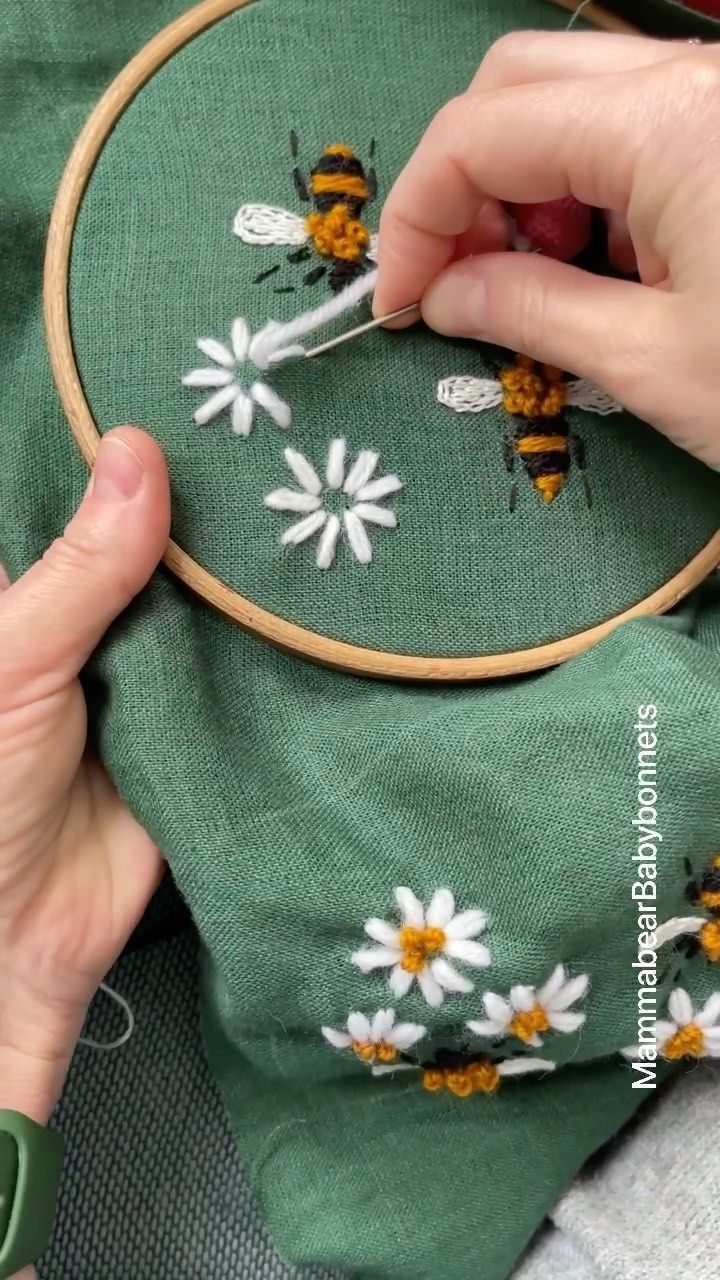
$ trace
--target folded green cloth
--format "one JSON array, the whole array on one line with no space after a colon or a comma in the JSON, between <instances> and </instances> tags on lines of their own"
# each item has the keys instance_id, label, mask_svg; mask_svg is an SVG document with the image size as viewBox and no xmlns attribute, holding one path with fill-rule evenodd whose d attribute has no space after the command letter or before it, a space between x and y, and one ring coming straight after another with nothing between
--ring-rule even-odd
<instances>
[{"instance_id":1,"label":"folded green cloth","mask_svg":"<svg viewBox=\"0 0 720 1280\"><path fill-rule=\"evenodd\" d=\"M354 679L281 654L210 613L163 571L107 638L87 672L92 723L111 776L166 854L204 942L203 1015L207 1049L273 1240L286 1258L396 1280L503 1280L575 1170L649 1095L619 1051L638 1040L636 849L638 719L657 721L658 918L688 916L686 858L699 875L715 853L720 709L720 602L713 582L671 618L631 622L574 663L520 680L476 687L416 687ZM233 585L307 626L363 644L454 654L511 648L575 630L633 602L678 569L708 538L720 509L717 479L631 420L605 423L590 413L571 418L590 446L595 507L589 513L573 473L558 501L545 506L528 482L510 514L501 453L502 407L469 429L434 398L443 374L495 375L497 354L417 333L402 343L385 334L284 380L297 417L290 442L321 468L329 439L347 436L352 449L379 448L384 471L403 473L398 529L372 530L373 565L359 565L344 541L324 577L306 546L277 552L286 521L261 501L272 486L285 483L279 430L259 415L248 440L234 439L226 421L200 430L190 420L198 400L178 383L198 335L226 336L233 315L286 318L306 303L296 263L232 237L232 219L243 200L293 203L287 136L295 128L312 161L331 142L377 140L376 167L386 187L434 109L464 84L489 42L511 25L565 25L568 16L538 1L368 0L356 10L312 0L261 0L196 38L137 95L101 156L81 210L70 279L73 330L81 375L100 429L135 418L162 440L172 468L177 536L197 556ZM98 91L103 58L115 67L148 34L146 17L130 8L103 30L90 6L44 6L36 23L3 13L0 39L28 89L9 101L5 430L0 434L2 555L16 574L36 557L78 500L84 476L43 363L37 267L51 192L64 153ZM661 954L661 1004L678 981L697 999L712 970L702 952L687 970L684 934Z\"/></svg>"}]
</instances>

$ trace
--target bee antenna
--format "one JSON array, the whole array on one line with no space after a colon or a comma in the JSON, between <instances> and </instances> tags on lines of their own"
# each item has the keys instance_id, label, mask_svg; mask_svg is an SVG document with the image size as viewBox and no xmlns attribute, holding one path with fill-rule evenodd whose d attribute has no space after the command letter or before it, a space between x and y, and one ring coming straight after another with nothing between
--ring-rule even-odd
<instances>
[{"instance_id":1,"label":"bee antenna","mask_svg":"<svg viewBox=\"0 0 720 1280\"><path fill-rule=\"evenodd\" d=\"M369 145L368 152L369 157L371 160L374 159L376 147L376 142L375 138L371 138Z\"/></svg>"},{"instance_id":2,"label":"bee antenna","mask_svg":"<svg viewBox=\"0 0 720 1280\"><path fill-rule=\"evenodd\" d=\"M689 858L685 857L683 861L686 874L690 877L692 877L694 873L692 864Z\"/></svg>"},{"instance_id":3,"label":"bee antenna","mask_svg":"<svg viewBox=\"0 0 720 1280\"><path fill-rule=\"evenodd\" d=\"M299 141L297 132L293 129L291 129L289 137L290 141L291 154L294 160L298 159L299 149Z\"/></svg>"}]
</instances>

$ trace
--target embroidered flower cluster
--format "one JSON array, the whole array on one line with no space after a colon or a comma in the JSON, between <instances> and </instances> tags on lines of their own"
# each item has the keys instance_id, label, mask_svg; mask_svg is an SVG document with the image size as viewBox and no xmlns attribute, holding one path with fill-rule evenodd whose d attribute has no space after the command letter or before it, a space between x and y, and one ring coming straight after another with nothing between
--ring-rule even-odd
<instances>
[{"instance_id":1,"label":"embroidered flower cluster","mask_svg":"<svg viewBox=\"0 0 720 1280\"><path fill-rule=\"evenodd\" d=\"M396 1071L419 1071L423 1087L430 1092L447 1091L458 1097L494 1092L505 1078L555 1070L555 1062L527 1055L526 1047L539 1048L547 1035L576 1033L584 1023L586 1014L573 1007L588 994L588 975L569 977L564 966L559 964L542 986L515 985L506 997L487 990L481 998L485 1019L465 1021L466 1032L471 1033L461 1045L423 1055L418 1046L430 1036L426 1025L399 1021L395 1007L381 1009L371 1015L351 1011L344 1028L322 1027L322 1035L336 1049L351 1052L377 1076ZM355 951L349 959L365 974L385 970L389 988L396 1002L407 996L415 986L429 1006L437 1009L448 995L469 996L476 987L469 973L491 967L491 953L483 938L489 926L485 912L474 907L457 913L453 892L444 887L437 889L426 907L407 886L394 890L399 919L395 922L371 916L363 927L372 944ZM485 1048L475 1048L474 1039L489 1042Z\"/></svg>"}]
</instances>

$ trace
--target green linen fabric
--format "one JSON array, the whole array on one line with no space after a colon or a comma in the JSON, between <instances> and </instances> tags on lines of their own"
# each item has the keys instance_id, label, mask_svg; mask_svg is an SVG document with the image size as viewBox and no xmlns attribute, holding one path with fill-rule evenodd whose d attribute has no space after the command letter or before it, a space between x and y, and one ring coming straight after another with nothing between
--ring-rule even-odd
<instances>
[{"instance_id":1,"label":"green linen fabric","mask_svg":"<svg viewBox=\"0 0 720 1280\"><path fill-rule=\"evenodd\" d=\"M207 362L193 347L197 336L226 338L239 311L256 331L269 318L286 320L326 295L327 284L303 288L308 263L290 264L282 247L245 245L231 232L234 213L248 201L306 212L293 190L288 132L295 127L306 171L328 142L349 141L364 160L374 137L381 199L434 112L468 83L483 52L500 34L515 27L566 25L566 13L539 0L365 0L361 6L331 5L335 57L328 59L326 0L257 0L193 39L155 74L125 112L99 158L81 207L73 250L70 314L78 366L93 415L101 429L123 418L146 423L164 446L174 479L174 536L201 563L254 602L311 630L359 645L405 653L455 656L514 651L575 634L631 606L669 579L704 545L720 523L720 480L628 415L616 420L570 408L568 422L584 441L594 502L589 510L576 469L552 506L542 502L518 463L518 504L511 512L502 450L509 419L503 408L459 415L435 399L438 382L456 373L492 378L509 357L416 329L409 335L375 331L319 360L289 362L268 377L293 408L293 428L286 434L260 413L247 440L231 436L228 411L203 428L193 426L192 413L209 393L181 387L179 374ZM279 537L298 517L265 509L264 495L295 480L281 456L287 442L322 469L333 436L346 436L351 459L363 447L380 452L380 472L400 473L405 489L387 504L398 512L398 531L374 530L374 564L359 565L342 541L331 572L318 573L312 544L282 550ZM281 269L258 285L255 276L274 265Z\"/></svg>"},{"instance_id":2,"label":"green linen fabric","mask_svg":"<svg viewBox=\"0 0 720 1280\"><path fill-rule=\"evenodd\" d=\"M717 847L716 782L720 765L720 588L713 580L670 618L632 622L571 665L526 679L472 688L418 688L357 680L287 658L212 615L162 571L104 641L87 672L93 731L113 779L167 856L202 937L204 1022L207 1046L257 1196L279 1251L293 1263L342 1268L369 1280L503 1280L543 1216L586 1157L619 1128L641 1099L616 1051L635 1038L636 909L630 897L636 776L634 725L639 704L657 704L661 751L660 914L685 914L685 856L700 866ZM177 5L107 7L39 2L0 13L3 109L4 430L0 433L0 553L13 575L21 572L61 528L81 493L84 475L55 396L44 359L39 286L40 257L52 194L68 148L104 83ZM408 883L425 902L441 884L452 888L459 908L485 908L492 967L476 975L476 991L430 1010L415 990L398 1004L402 1016L429 1025L433 1047L457 1041L464 1019L481 1017L481 992L543 981L558 960L591 978L581 1033L549 1037L541 1053L560 1065L555 1075L503 1084L496 1095L462 1099L424 1092L415 1072L378 1080L323 1042L320 1025L340 1027L353 1007L370 1012L391 1002L383 975L364 976L348 961L369 915L393 919L392 889ZM118 367L116 415L127 418L132 379ZM693 988L710 973L704 962L686 975ZM235 445L219 434L207 436L211 451ZM698 476L700 508L707 479L691 467L685 479ZM191 263L191 246L175 250Z\"/></svg>"}]
</instances>

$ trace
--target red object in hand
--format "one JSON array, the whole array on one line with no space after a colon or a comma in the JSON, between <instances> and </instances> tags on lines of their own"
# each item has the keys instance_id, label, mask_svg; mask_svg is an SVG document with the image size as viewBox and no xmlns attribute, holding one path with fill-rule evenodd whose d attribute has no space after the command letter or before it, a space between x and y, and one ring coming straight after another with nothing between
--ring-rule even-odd
<instances>
[{"instance_id":1,"label":"red object in hand","mask_svg":"<svg viewBox=\"0 0 720 1280\"><path fill-rule=\"evenodd\" d=\"M532 248L538 249L547 256L566 262L577 256L588 244L591 234L591 211L589 207L578 202L573 195L546 202L529 204L509 204L509 209L515 220L518 233L529 241Z\"/></svg>"}]
</instances>

